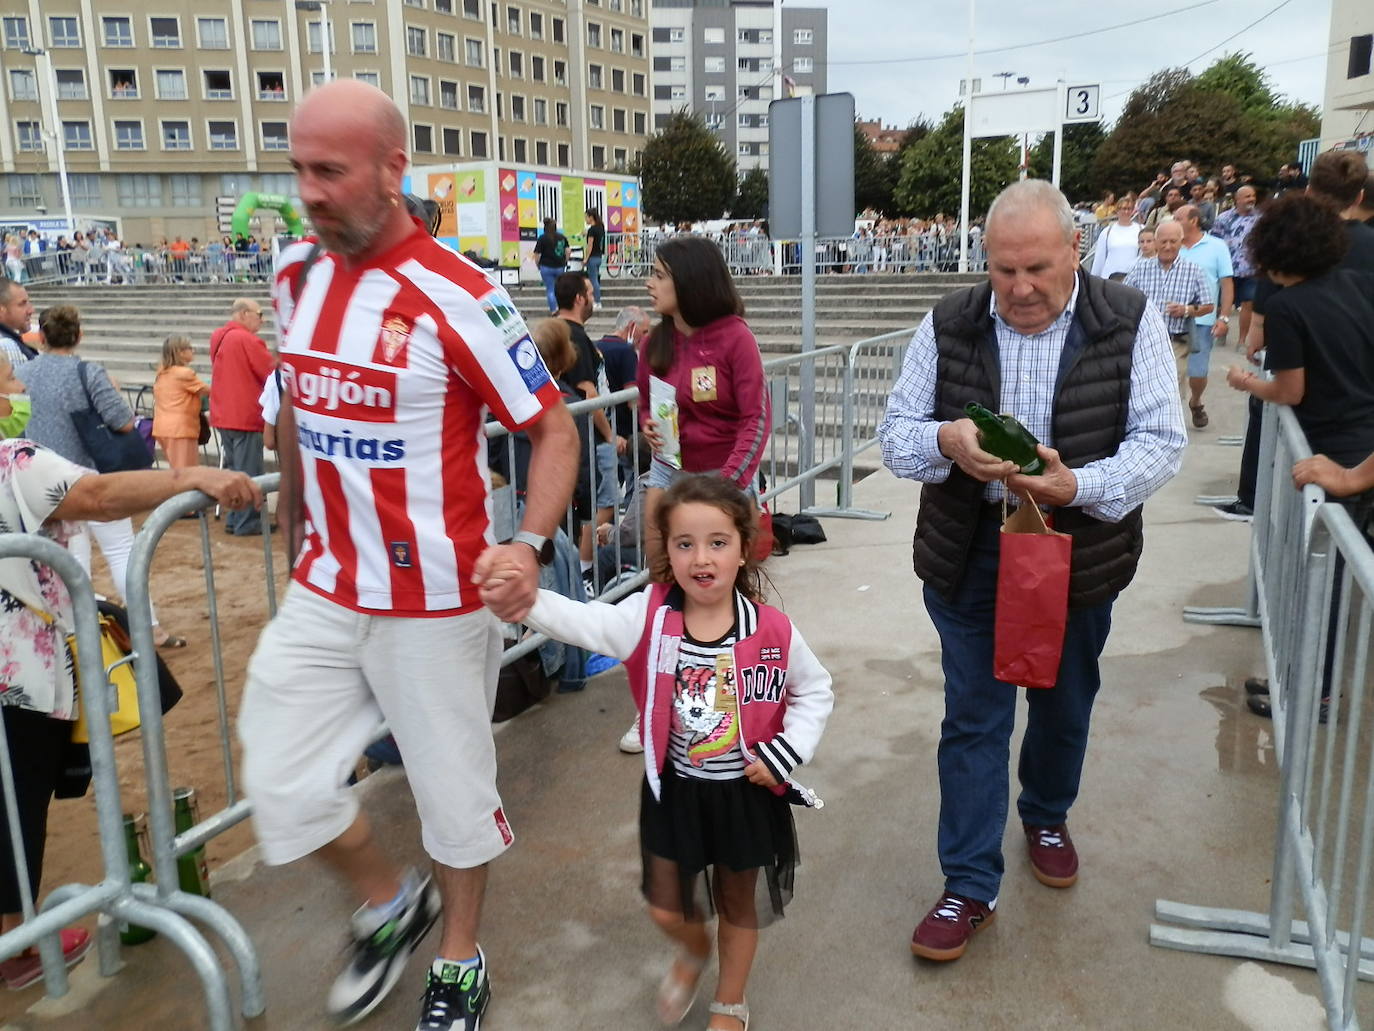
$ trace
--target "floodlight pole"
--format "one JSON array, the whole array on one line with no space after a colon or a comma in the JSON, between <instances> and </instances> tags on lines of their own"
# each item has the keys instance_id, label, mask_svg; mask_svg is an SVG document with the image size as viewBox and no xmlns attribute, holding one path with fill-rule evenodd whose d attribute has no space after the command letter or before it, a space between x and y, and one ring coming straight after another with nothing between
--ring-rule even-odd
<instances>
[{"instance_id":1,"label":"floodlight pole","mask_svg":"<svg viewBox=\"0 0 1374 1031\"><path fill-rule=\"evenodd\" d=\"M969 38L963 120L960 243L959 272L968 272L968 245L971 181L971 121L974 86L974 64L975 0L968 0L968 34Z\"/></svg>"}]
</instances>

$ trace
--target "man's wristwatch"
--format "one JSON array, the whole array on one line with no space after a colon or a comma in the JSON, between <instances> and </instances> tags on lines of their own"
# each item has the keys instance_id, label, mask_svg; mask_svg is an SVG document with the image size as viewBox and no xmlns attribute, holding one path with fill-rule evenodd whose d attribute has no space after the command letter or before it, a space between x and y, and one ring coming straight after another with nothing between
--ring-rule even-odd
<instances>
[{"instance_id":1,"label":"man's wristwatch","mask_svg":"<svg viewBox=\"0 0 1374 1031\"><path fill-rule=\"evenodd\" d=\"M553 562L555 555L553 540L526 530L520 530L513 536L512 543L519 543L526 544L534 550L540 565L547 566Z\"/></svg>"},{"instance_id":2,"label":"man's wristwatch","mask_svg":"<svg viewBox=\"0 0 1374 1031\"><path fill-rule=\"evenodd\" d=\"M1229 325L1230 317L1229 315L1218 315L1218 321L1224 324Z\"/></svg>"}]
</instances>

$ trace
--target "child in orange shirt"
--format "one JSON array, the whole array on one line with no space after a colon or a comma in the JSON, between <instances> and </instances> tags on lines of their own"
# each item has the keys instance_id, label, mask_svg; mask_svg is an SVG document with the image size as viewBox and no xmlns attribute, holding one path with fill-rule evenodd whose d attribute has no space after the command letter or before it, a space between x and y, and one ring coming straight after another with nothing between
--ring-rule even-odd
<instances>
[{"instance_id":1,"label":"child in orange shirt","mask_svg":"<svg viewBox=\"0 0 1374 1031\"><path fill-rule=\"evenodd\" d=\"M164 341L161 360L153 388L154 400L153 434L173 469L199 465L197 451L200 428L201 397L209 393L210 387L198 377L190 366L194 352L189 337L173 333Z\"/></svg>"}]
</instances>

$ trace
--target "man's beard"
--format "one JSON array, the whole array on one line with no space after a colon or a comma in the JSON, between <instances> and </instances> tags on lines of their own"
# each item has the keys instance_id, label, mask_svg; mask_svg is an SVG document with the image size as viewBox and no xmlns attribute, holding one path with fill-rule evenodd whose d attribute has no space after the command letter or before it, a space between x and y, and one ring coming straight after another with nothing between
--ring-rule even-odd
<instances>
[{"instance_id":1,"label":"man's beard","mask_svg":"<svg viewBox=\"0 0 1374 1031\"><path fill-rule=\"evenodd\" d=\"M312 218L321 214L336 218L339 225L328 227L316 224L315 231L329 251L351 257L365 252L380 233L388 217L388 205L378 202L371 212L364 215L358 214L355 207L351 213L318 208L307 209ZM381 184L379 179L374 197L381 197Z\"/></svg>"}]
</instances>

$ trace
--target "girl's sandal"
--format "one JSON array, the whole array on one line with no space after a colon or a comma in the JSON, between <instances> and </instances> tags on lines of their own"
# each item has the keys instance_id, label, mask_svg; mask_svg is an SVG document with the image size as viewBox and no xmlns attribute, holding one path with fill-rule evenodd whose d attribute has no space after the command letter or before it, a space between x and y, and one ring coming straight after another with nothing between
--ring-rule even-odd
<instances>
[{"instance_id":1,"label":"girl's sandal","mask_svg":"<svg viewBox=\"0 0 1374 1031\"><path fill-rule=\"evenodd\" d=\"M683 949L677 955L659 985L657 996L657 1014L664 1026L676 1026L682 1022L692 1007L698 991L703 971L710 957L709 951L706 956L699 957ZM688 978L684 980L679 974L679 968L688 971Z\"/></svg>"},{"instance_id":2,"label":"girl's sandal","mask_svg":"<svg viewBox=\"0 0 1374 1031\"><path fill-rule=\"evenodd\" d=\"M728 1004L713 1000L709 1006L710 1014L730 1017L741 1022L741 1031L748 1031L750 1014L746 1003Z\"/></svg>"}]
</instances>

